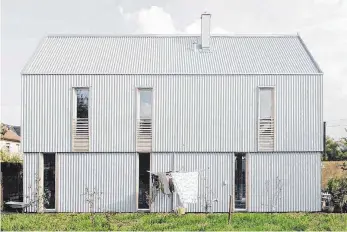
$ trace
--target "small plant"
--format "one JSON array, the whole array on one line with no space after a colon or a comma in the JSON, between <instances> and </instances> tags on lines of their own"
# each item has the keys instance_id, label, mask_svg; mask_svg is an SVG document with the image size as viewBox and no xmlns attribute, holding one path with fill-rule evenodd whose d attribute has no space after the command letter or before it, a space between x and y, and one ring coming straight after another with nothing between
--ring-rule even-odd
<instances>
[{"instance_id":1,"label":"small plant","mask_svg":"<svg viewBox=\"0 0 347 232\"><path fill-rule=\"evenodd\" d=\"M111 219L112 213L109 211L104 211L103 213L106 219L107 225L108 229L107 227L108 231L111 231L112 230L111 225Z\"/></svg>"},{"instance_id":2,"label":"small plant","mask_svg":"<svg viewBox=\"0 0 347 232\"><path fill-rule=\"evenodd\" d=\"M43 209L44 205L49 203L48 199L48 195L51 193L48 191L43 189L43 188L41 185L41 179L38 174L34 173L35 179L35 187L34 189L31 185L28 187L29 191L28 191L30 195L28 195L25 197L27 200L26 208L27 207L31 207L37 212L43 212Z\"/></svg>"},{"instance_id":3,"label":"small plant","mask_svg":"<svg viewBox=\"0 0 347 232\"><path fill-rule=\"evenodd\" d=\"M200 176L201 181L204 185L204 190L202 194L203 195L197 196L202 200L203 204L202 205L205 211L205 213L212 213L213 211L213 203L219 202L218 201L218 200L215 193L212 189L212 188L208 182L208 180L206 176L201 175L201 173L199 173L199 178ZM207 169L209 169L208 167Z\"/></svg>"},{"instance_id":4,"label":"small plant","mask_svg":"<svg viewBox=\"0 0 347 232\"><path fill-rule=\"evenodd\" d=\"M331 194L333 203L337 210L338 208L340 212L341 213L346 212L347 202L347 177L343 177L339 179L338 178L334 178L329 180L328 183L327 191Z\"/></svg>"},{"instance_id":5,"label":"small plant","mask_svg":"<svg viewBox=\"0 0 347 232\"><path fill-rule=\"evenodd\" d=\"M95 187L91 192L87 186L85 189L85 192L81 195L85 196L85 200L88 205L89 211L91 214L90 216L91 222L95 228L96 223L95 220L95 202L100 200L103 193L102 192L98 192Z\"/></svg>"},{"instance_id":6,"label":"small plant","mask_svg":"<svg viewBox=\"0 0 347 232\"><path fill-rule=\"evenodd\" d=\"M263 206L267 206L270 211L273 212L277 210L278 206L281 201L281 195L283 187L283 182L277 175L274 185L271 185L270 180L266 180L265 183L266 189L266 193L268 197L268 204L262 204Z\"/></svg>"}]
</instances>

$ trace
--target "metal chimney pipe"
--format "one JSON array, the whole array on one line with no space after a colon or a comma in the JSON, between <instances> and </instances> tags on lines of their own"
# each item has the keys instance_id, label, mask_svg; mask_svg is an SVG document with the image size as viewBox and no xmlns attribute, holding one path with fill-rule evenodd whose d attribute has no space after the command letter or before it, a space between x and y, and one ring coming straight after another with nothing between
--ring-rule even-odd
<instances>
[{"instance_id":1,"label":"metal chimney pipe","mask_svg":"<svg viewBox=\"0 0 347 232\"><path fill-rule=\"evenodd\" d=\"M209 49L210 47L210 26L211 14L210 14L206 12L201 15L201 45L202 49Z\"/></svg>"}]
</instances>

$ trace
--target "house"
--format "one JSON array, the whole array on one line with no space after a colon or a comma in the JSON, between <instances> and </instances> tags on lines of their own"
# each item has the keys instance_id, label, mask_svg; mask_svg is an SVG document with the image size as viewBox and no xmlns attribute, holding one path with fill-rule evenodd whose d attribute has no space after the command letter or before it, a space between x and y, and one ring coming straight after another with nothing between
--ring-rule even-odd
<instances>
[{"instance_id":1,"label":"house","mask_svg":"<svg viewBox=\"0 0 347 232\"><path fill-rule=\"evenodd\" d=\"M5 124L3 124L3 128L0 129L3 130L4 130L0 140L0 149L3 150L13 153L17 153L20 152L20 144L21 140L20 135L20 128L18 127Z\"/></svg>"},{"instance_id":2,"label":"house","mask_svg":"<svg viewBox=\"0 0 347 232\"><path fill-rule=\"evenodd\" d=\"M321 154L323 150L322 91L323 74L299 35L210 35L210 14L201 14L201 35L54 35L45 37L34 54L22 71L22 128L24 159L24 195L32 196L37 185L49 191L49 203L45 204L42 210L61 212L85 212L90 210L83 194L88 190L103 194L95 203L95 211L108 210L116 212L135 212L143 210L154 212L170 212L175 209L178 199L176 194L170 197L160 192L153 203L145 205L142 193L152 191L149 173L164 172L199 172L199 202L188 205L187 212L205 212L207 204L213 212L227 212L229 207L229 196L233 195L234 210L256 212L320 211Z\"/></svg>"}]
</instances>

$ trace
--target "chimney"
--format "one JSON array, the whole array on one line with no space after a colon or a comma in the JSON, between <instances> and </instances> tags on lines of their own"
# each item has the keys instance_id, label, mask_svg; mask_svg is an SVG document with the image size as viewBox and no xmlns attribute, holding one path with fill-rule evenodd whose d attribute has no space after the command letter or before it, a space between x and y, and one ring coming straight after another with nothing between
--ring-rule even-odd
<instances>
[{"instance_id":1,"label":"chimney","mask_svg":"<svg viewBox=\"0 0 347 232\"><path fill-rule=\"evenodd\" d=\"M211 14L204 12L201 16L201 45L202 49L209 49L210 45L210 24Z\"/></svg>"}]
</instances>

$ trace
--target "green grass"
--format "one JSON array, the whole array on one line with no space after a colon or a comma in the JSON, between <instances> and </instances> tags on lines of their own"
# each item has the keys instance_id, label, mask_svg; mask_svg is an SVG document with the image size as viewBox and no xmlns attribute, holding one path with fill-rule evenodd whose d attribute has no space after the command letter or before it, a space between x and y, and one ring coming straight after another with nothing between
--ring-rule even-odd
<instances>
[{"instance_id":1,"label":"green grass","mask_svg":"<svg viewBox=\"0 0 347 232\"><path fill-rule=\"evenodd\" d=\"M180 216L173 214L111 214L109 224L104 214L96 214L95 219L95 224L93 225L90 218L90 214L65 214L61 213L53 214L45 213L47 214L3 214L1 218L1 229L6 231L13 230L18 231L22 230L29 231L35 230L60 231L72 230L77 231L81 230L86 231L125 230L129 230L134 231L138 230L147 231L170 231L174 230L183 231L203 231L207 230L220 231L256 231L260 230L275 231L301 231L305 230L314 231L347 231L347 214L301 213L286 213L276 214L254 213L239 213L233 214L231 225L227 224L228 214L188 214Z\"/></svg>"}]
</instances>

